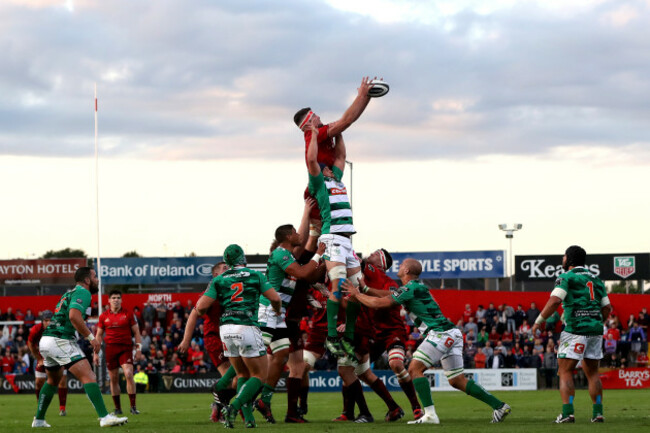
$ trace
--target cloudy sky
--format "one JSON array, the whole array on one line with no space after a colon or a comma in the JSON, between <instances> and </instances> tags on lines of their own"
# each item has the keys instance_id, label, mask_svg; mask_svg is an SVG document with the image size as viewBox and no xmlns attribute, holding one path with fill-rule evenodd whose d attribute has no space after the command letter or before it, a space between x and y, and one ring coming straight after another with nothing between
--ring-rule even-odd
<instances>
[{"instance_id":1,"label":"cloudy sky","mask_svg":"<svg viewBox=\"0 0 650 433\"><path fill-rule=\"evenodd\" d=\"M362 118L344 134L353 168L352 186L358 250L367 251L381 245L396 251L442 251L500 249L507 247L497 223L524 223L515 240L515 254L558 253L571 243L581 244L593 253L649 251L650 119L650 1L421 1L417 0L331 1L155 1L133 0L95 1L11 0L0 3L0 195L3 205L0 229L0 259L39 256L48 250L70 247L96 252L93 91L96 82L99 94L99 213L102 256L113 257L134 249L144 255L218 255L229 242L239 242L251 253L266 253L275 227L286 222L299 223L306 177L301 134L291 120L296 109L310 105L326 122L338 119L353 99L362 75L381 76L392 86L389 95L371 102Z\"/></svg>"}]
</instances>

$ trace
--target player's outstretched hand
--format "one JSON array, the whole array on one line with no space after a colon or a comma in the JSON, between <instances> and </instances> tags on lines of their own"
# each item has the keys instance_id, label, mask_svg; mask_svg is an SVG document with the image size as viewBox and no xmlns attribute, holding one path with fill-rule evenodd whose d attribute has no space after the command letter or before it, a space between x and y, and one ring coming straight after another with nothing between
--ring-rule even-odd
<instances>
[{"instance_id":1,"label":"player's outstretched hand","mask_svg":"<svg viewBox=\"0 0 650 433\"><path fill-rule=\"evenodd\" d=\"M179 344L178 348L178 352L179 352L182 354L186 353L188 351L190 344L190 342L186 340L184 340Z\"/></svg>"},{"instance_id":2,"label":"player's outstretched hand","mask_svg":"<svg viewBox=\"0 0 650 433\"><path fill-rule=\"evenodd\" d=\"M363 96L367 98L371 98L368 95L368 91L374 86L371 84L371 80L372 81L369 76L367 76L362 78L361 84L357 90L358 90L358 92L359 96ZM378 77L374 77L375 80Z\"/></svg>"},{"instance_id":3,"label":"player's outstretched hand","mask_svg":"<svg viewBox=\"0 0 650 433\"><path fill-rule=\"evenodd\" d=\"M337 332L342 333L344 333L346 328L346 324L344 323L343 323L337 326Z\"/></svg>"},{"instance_id":4,"label":"player's outstretched hand","mask_svg":"<svg viewBox=\"0 0 650 433\"><path fill-rule=\"evenodd\" d=\"M344 293L348 294L350 297L354 297L359 294L359 291L357 287L353 285L350 281L346 279L342 283L341 287L342 287Z\"/></svg>"},{"instance_id":5,"label":"player's outstretched hand","mask_svg":"<svg viewBox=\"0 0 650 433\"><path fill-rule=\"evenodd\" d=\"M326 246L323 242L319 243L318 248L316 252L316 254L318 254L322 256L325 252L326 248Z\"/></svg>"},{"instance_id":6,"label":"player's outstretched hand","mask_svg":"<svg viewBox=\"0 0 650 433\"><path fill-rule=\"evenodd\" d=\"M99 353L101 346L100 342L99 342L96 338L91 341L90 342L91 345L95 354Z\"/></svg>"},{"instance_id":7,"label":"player's outstretched hand","mask_svg":"<svg viewBox=\"0 0 650 433\"><path fill-rule=\"evenodd\" d=\"M537 331L539 330L540 326L539 324L534 324L531 330L531 334L533 335L537 335Z\"/></svg>"}]
</instances>

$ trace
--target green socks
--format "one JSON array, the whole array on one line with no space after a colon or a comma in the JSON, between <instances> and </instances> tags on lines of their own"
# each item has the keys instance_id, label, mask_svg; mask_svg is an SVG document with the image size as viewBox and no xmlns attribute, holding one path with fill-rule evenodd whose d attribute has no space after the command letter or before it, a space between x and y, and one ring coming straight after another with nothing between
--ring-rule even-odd
<instances>
[{"instance_id":1,"label":"green socks","mask_svg":"<svg viewBox=\"0 0 650 433\"><path fill-rule=\"evenodd\" d=\"M102 418L109 414L105 406L101 392L99 387L96 382L84 384L84 390L94 407L99 417Z\"/></svg>"},{"instance_id":2,"label":"green socks","mask_svg":"<svg viewBox=\"0 0 650 433\"><path fill-rule=\"evenodd\" d=\"M603 414L603 405L601 404L593 404L593 407L592 418L595 418L600 415L602 416Z\"/></svg>"},{"instance_id":3,"label":"green socks","mask_svg":"<svg viewBox=\"0 0 650 433\"><path fill-rule=\"evenodd\" d=\"M417 393L419 397L423 407L433 406L433 401L429 381L426 377L421 377L417 378L414 378L412 382Z\"/></svg>"},{"instance_id":4,"label":"green socks","mask_svg":"<svg viewBox=\"0 0 650 433\"><path fill-rule=\"evenodd\" d=\"M45 415L53 397L58 387L51 386L46 382L41 389L39 396L37 410L36 415L36 419L43 420L45 419Z\"/></svg>"},{"instance_id":5,"label":"green socks","mask_svg":"<svg viewBox=\"0 0 650 433\"><path fill-rule=\"evenodd\" d=\"M255 377L245 378L240 377L238 380L238 392L234 400L231 405L235 410L242 410L244 417L246 421L254 421L251 404L252 400L262 386L262 383L260 379Z\"/></svg>"},{"instance_id":6,"label":"green socks","mask_svg":"<svg viewBox=\"0 0 650 433\"><path fill-rule=\"evenodd\" d=\"M574 414L574 408L573 404L563 404L562 407L562 414L563 418L565 418L569 416Z\"/></svg>"},{"instance_id":7,"label":"green socks","mask_svg":"<svg viewBox=\"0 0 650 433\"><path fill-rule=\"evenodd\" d=\"M328 299L326 307L327 311L327 321L328 337L333 338L338 337L337 327L337 323L339 306L339 302Z\"/></svg>"},{"instance_id":8,"label":"green socks","mask_svg":"<svg viewBox=\"0 0 650 433\"><path fill-rule=\"evenodd\" d=\"M267 384L264 384L262 390L261 395L261 399L267 406L270 405L273 394L275 392L275 388Z\"/></svg>"},{"instance_id":9,"label":"green socks","mask_svg":"<svg viewBox=\"0 0 650 433\"><path fill-rule=\"evenodd\" d=\"M504 403L498 399L488 392L480 385L476 383L472 380L468 380L466 387L466 394L471 396L487 404L496 410L500 408Z\"/></svg>"},{"instance_id":10,"label":"green socks","mask_svg":"<svg viewBox=\"0 0 650 433\"><path fill-rule=\"evenodd\" d=\"M354 340L354 336L356 321L360 308L360 304L357 302L348 301L346 309L346 326L345 330L344 335L348 340Z\"/></svg>"},{"instance_id":11,"label":"green socks","mask_svg":"<svg viewBox=\"0 0 650 433\"><path fill-rule=\"evenodd\" d=\"M231 365L224 375L220 378L216 385L216 389L217 391L221 391L226 389L229 388L236 374L234 367Z\"/></svg>"}]
</instances>

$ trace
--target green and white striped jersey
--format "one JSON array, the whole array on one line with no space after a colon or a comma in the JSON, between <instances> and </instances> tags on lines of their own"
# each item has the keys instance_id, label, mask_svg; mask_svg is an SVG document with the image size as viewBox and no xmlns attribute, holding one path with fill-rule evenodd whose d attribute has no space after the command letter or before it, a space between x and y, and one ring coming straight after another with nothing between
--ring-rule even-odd
<instances>
[{"instance_id":1,"label":"green and white striped jersey","mask_svg":"<svg viewBox=\"0 0 650 433\"><path fill-rule=\"evenodd\" d=\"M282 301L282 313L286 313L286 309L292 298L296 285L296 279L285 272L286 268L296 261L291 252L282 247L277 247L270 255L267 265L267 277L270 284L278 293ZM271 305L267 298L260 297L260 303L264 305Z\"/></svg>"},{"instance_id":2,"label":"green and white striped jersey","mask_svg":"<svg viewBox=\"0 0 650 433\"><path fill-rule=\"evenodd\" d=\"M334 178L324 177L322 172L315 176L309 175L309 190L313 197L315 197L318 203L322 222L321 234L333 234L342 233L351 234L356 233L353 223L351 207L345 184L341 180L344 173L337 167L333 167Z\"/></svg>"}]
</instances>

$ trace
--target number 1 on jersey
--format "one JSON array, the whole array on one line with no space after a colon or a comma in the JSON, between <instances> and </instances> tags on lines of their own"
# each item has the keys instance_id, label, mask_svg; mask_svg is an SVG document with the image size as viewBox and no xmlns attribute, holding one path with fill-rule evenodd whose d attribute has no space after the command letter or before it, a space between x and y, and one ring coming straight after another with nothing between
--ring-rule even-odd
<instances>
[{"instance_id":1,"label":"number 1 on jersey","mask_svg":"<svg viewBox=\"0 0 650 433\"><path fill-rule=\"evenodd\" d=\"M590 298L592 301L595 300L593 284L594 283L590 281L586 283L586 284L589 289L590 294Z\"/></svg>"},{"instance_id":2,"label":"number 1 on jersey","mask_svg":"<svg viewBox=\"0 0 650 433\"><path fill-rule=\"evenodd\" d=\"M242 281L238 283L235 283L231 285L231 290L235 290L235 292L231 297L231 302L235 303L237 302L241 302L243 301L243 297L239 295L241 295L244 289Z\"/></svg>"}]
</instances>

